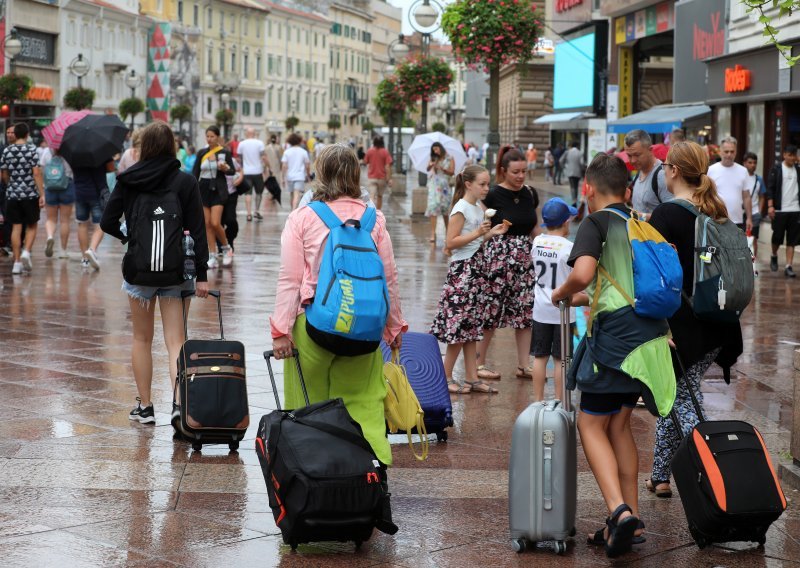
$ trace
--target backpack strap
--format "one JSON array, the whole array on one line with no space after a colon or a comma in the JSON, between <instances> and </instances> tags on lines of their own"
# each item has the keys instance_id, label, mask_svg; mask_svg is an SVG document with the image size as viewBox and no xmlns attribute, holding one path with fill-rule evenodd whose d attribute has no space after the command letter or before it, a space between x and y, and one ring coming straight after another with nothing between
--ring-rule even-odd
<instances>
[{"instance_id":1,"label":"backpack strap","mask_svg":"<svg viewBox=\"0 0 800 568\"><path fill-rule=\"evenodd\" d=\"M687 200L681 198L677 198L670 201L673 203L680 206L694 214L697 218L701 214L695 205Z\"/></svg>"},{"instance_id":2,"label":"backpack strap","mask_svg":"<svg viewBox=\"0 0 800 568\"><path fill-rule=\"evenodd\" d=\"M333 229L341 226L343 223L330 208L325 202L319 201L312 201L307 206L313 210L329 229Z\"/></svg>"},{"instance_id":3,"label":"backpack strap","mask_svg":"<svg viewBox=\"0 0 800 568\"><path fill-rule=\"evenodd\" d=\"M371 233L373 229L376 222L377 214L376 209L373 207L367 206L360 220L361 229L365 230L367 233Z\"/></svg>"},{"instance_id":4,"label":"backpack strap","mask_svg":"<svg viewBox=\"0 0 800 568\"><path fill-rule=\"evenodd\" d=\"M663 203L659 195L658 174L663 169L662 165L658 165L653 172L653 176L651 180L651 186L654 193L659 203L659 204Z\"/></svg>"}]
</instances>

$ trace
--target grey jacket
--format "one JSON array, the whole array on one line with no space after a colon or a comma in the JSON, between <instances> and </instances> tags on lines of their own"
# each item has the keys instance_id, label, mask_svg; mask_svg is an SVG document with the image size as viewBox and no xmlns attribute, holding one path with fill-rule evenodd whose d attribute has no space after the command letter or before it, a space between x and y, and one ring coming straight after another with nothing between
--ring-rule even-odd
<instances>
[{"instance_id":1,"label":"grey jacket","mask_svg":"<svg viewBox=\"0 0 800 568\"><path fill-rule=\"evenodd\" d=\"M564 170L564 174L568 177L583 177L583 169L584 165L583 154L578 148L572 147L561 157L562 166Z\"/></svg>"}]
</instances>

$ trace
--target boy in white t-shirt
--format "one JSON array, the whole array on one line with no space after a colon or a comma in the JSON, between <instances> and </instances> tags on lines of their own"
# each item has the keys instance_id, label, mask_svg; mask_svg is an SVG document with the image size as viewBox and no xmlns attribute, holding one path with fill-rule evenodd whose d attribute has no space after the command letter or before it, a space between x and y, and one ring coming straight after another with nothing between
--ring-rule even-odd
<instances>
[{"instance_id":1,"label":"boy in white t-shirt","mask_svg":"<svg viewBox=\"0 0 800 568\"><path fill-rule=\"evenodd\" d=\"M533 312L533 332L531 344L531 354L534 358L533 371L533 381L534 401L544 400L544 389L547 363L552 354L555 366L555 393L558 398L562 387L560 316L559 308L553 305L551 298L553 290L562 284L567 278L571 270L567 264L573 245L568 239L570 219L578 214L578 210L568 205L563 199L557 197L549 200L544 204L542 211L543 226L546 231L534 239L532 250L533 265L536 275ZM575 309L570 307L571 337L574 333ZM568 348L571 355L572 344Z\"/></svg>"}]
</instances>

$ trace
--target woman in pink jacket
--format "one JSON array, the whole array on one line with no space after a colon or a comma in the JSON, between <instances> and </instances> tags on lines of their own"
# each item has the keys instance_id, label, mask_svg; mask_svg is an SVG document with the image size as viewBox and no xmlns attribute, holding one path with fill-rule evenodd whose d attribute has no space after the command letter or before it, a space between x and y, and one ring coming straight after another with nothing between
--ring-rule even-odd
<instances>
[{"instance_id":1,"label":"woman in pink jacket","mask_svg":"<svg viewBox=\"0 0 800 568\"><path fill-rule=\"evenodd\" d=\"M386 466L392 463L391 451L386 435L383 403L386 393L383 375L383 359L379 349L365 355L353 356L336 355L316 344L309 336L306 330L304 309L314 298L324 247L330 230L310 207L300 207L289 215L281 239L281 261L274 312L270 318L273 349L277 358L290 357L294 346L298 349L311 403L341 397L353 419L361 425L363 432L381 463ZM325 202L341 220L360 219L367 207L361 199L359 162L354 151L344 144L327 145L317 156L315 167L317 176L313 199ZM408 327L401 313L397 272L391 242L383 214L378 210L376 222L371 234L383 263L389 294L390 310L382 338L389 344L399 348L402 334ZM294 364L286 362L284 370L285 406L296 409L304 404Z\"/></svg>"}]
</instances>

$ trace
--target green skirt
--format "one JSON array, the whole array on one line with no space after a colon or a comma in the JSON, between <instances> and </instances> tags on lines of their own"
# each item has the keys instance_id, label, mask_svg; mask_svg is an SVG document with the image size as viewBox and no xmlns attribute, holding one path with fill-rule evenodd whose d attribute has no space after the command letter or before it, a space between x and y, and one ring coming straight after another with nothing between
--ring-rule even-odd
<instances>
[{"instance_id":1,"label":"green skirt","mask_svg":"<svg viewBox=\"0 0 800 568\"><path fill-rule=\"evenodd\" d=\"M355 357L338 356L318 346L307 334L305 314L301 314L296 320L292 333L295 346L299 352L299 357L306 383L310 402L314 403L341 397L352 418L359 423L365 436L380 462L386 465L392 465L391 449L387 439L384 412L384 400L387 394L383 374L383 358L379 348L372 353ZM305 405L294 361L286 359L284 363L284 403L287 408L297 408Z\"/></svg>"}]
</instances>

